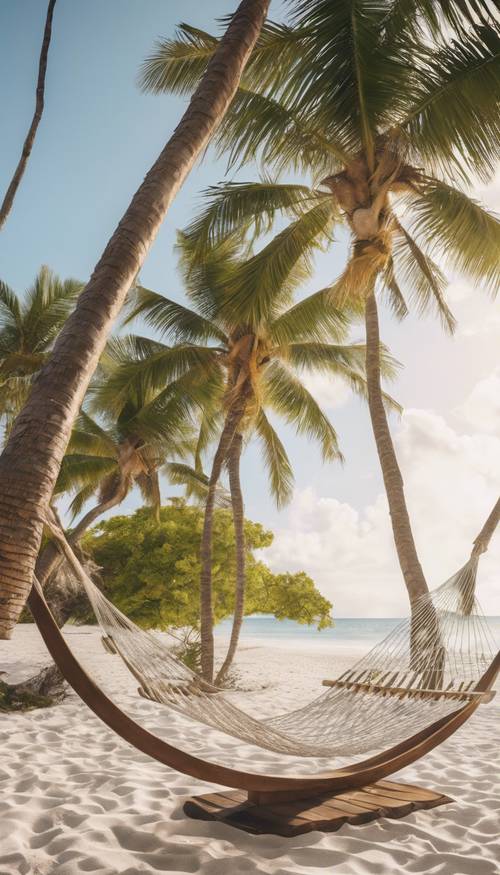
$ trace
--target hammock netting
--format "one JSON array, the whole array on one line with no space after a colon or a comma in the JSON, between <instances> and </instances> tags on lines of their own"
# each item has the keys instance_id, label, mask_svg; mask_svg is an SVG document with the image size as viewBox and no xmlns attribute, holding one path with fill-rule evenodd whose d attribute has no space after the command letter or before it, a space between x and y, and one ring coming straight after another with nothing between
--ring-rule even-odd
<instances>
[{"instance_id":1,"label":"hammock netting","mask_svg":"<svg viewBox=\"0 0 500 875\"><path fill-rule=\"evenodd\" d=\"M475 597L477 558L473 558L442 586L417 601L411 617L399 623L387 637L347 671L331 683L330 687L306 706L265 720L259 720L235 705L227 695L208 684L173 655L171 649L152 632L140 629L109 601L94 583L71 550L71 565L85 589L109 650L119 655L138 682L140 694L192 719L252 745L281 754L305 757L344 757L373 751L401 741L462 707L475 696L474 687L493 659L495 648L493 638Z\"/></svg>"}]
</instances>

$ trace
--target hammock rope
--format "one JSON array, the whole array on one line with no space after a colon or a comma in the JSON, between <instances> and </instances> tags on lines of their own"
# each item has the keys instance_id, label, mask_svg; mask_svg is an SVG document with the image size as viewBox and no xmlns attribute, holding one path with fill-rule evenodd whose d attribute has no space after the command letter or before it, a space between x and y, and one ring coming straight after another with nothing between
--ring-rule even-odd
<instances>
[{"instance_id":1,"label":"hammock rope","mask_svg":"<svg viewBox=\"0 0 500 875\"><path fill-rule=\"evenodd\" d=\"M490 664L495 652L493 637L475 596L478 556L474 555L462 568L439 588L420 598L413 608L411 617L399 623L385 639L336 680L328 682L330 688L306 706L262 721L236 706L229 695L207 683L173 655L170 649L155 633L141 629L109 601L88 575L62 533L51 522L50 527L74 573L83 586L104 636L103 641L108 650L117 654L138 682L140 694L194 720L247 743L277 753L305 757L342 757L366 753L400 741L457 710L476 697L488 698L491 694L474 693L474 687Z\"/></svg>"}]
</instances>

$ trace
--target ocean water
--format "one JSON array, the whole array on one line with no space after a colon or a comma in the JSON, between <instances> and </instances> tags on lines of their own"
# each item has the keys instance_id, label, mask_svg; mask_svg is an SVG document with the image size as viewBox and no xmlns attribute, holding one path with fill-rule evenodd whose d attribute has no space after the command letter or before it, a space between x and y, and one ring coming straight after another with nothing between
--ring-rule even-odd
<instances>
[{"instance_id":1,"label":"ocean water","mask_svg":"<svg viewBox=\"0 0 500 875\"><path fill-rule=\"evenodd\" d=\"M289 644L292 640L301 645L323 645L335 647L350 648L354 647L368 650L381 641L401 622L401 618L336 618L333 627L320 631L313 625L303 625L291 620L277 620L273 615L252 615L244 618L241 636L242 643L257 639L264 644ZM487 621L496 645L500 648L500 617L488 617ZM217 637L229 637L231 629L232 618L220 622L214 631Z\"/></svg>"}]
</instances>

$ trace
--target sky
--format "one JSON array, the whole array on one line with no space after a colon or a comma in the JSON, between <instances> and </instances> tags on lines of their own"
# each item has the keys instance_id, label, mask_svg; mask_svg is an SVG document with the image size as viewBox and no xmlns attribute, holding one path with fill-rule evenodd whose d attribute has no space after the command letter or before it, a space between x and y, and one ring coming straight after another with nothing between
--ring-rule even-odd
<instances>
[{"instance_id":1,"label":"sky","mask_svg":"<svg viewBox=\"0 0 500 875\"><path fill-rule=\"evenodd\" d=\"M30 162L11 215L0 237L0 277L21 294L44 263L61 275L87 279L132 195L179 120L186 102L178 97L142 95L137 85L137 71L158 37L171 36L180 20L217 33L216 20L232 11L235 0L213 0L209 3L172 0L57 0L47 76L45 111ZM480 287L474 288L460 276L451 276L447 296L459 323L454 337L444 336L437 319L411 317L397 324L388 313L381 313L381 337L404 367L390 391L405 408L402 417L392 417L391 426L405 481L417 544L430 587L441 583L467 559L473 540L500 491L500 308ZM296 490L290 506L278 513L268 493L257 446L247 447L242 470L247 516L270 527L276 533L273 545L262 555L274 570L306 570L333 604L333 616L398 616L407 612L406 597L392 543L386 501L366 407L341 386L318 376L307 385L327 411L338 432L346 464L322 465L317 449L288 428L280 430L296 474ZM33 112L36 71L46 11L46 0L4 0L0 5L0 102L3 120L0 156L0 191L7 187ZM224 179L252 180L259 174L252 168L226 175L226 162L209 149L192 173L174 203L141 272L141 283L170 297L183 298L173 247L176 230L185 226L201 206L203 189ZM499 536L483 562L478 594L487 613L500 615ZM314 276L303 292L325 287L341 270L348 250L342 237L317 261ZM487 186L471 182L471 192L483 203L500 212L500 170ZM139 505L140 498L132 493L120 510L129 512ZM282 3L273 1L270 15L281 18ZM165 482L164 499L176 491Z\"/></svg>"}]
</instances>

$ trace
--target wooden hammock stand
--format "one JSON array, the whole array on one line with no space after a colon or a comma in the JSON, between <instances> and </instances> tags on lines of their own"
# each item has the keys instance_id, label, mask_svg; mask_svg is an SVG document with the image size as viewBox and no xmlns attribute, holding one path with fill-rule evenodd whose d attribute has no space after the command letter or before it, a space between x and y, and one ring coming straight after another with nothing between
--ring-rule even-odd
<instances>
[{"instance_id":1,"label":"wooden hammock stand","mask_svg":"<svg viewBox=\"0 0 500 875\"><path fill-rule=\"evenodd\" d=\"M291 836L313 830L334 831L345 823L358 824L380 817L401 817L417 809L434 807L451 801L448 797L430 790L385 780L390 775L420 758L453 734L474 712L484 698L490 698L490 690L500 669L500 652L471 692L465 695L465 704L406 740L376 755L352 765L306 777L256 774L222 766L189 754L150 733L116 706L83 669L64 639L42 594L33 586L29 599L29 606L48 650L69 684L95 714L124 740L161 763L200 780L232 788L229 792L211 793L189 799L184 806L185 813L196 818L221 821L252 833L272 833L284 836Z\"/></svg>"}]
</instances>

